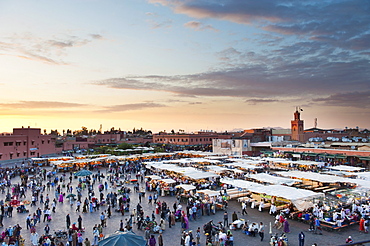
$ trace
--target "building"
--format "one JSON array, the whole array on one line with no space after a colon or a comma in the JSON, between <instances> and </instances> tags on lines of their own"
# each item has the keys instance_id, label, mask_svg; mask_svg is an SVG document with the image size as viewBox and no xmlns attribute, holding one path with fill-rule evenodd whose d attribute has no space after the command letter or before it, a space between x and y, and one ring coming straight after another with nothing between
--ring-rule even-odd
<instances>
[{"instance_id":1,"label":"building","mask_svg":"<svg viewBox=\"0 0 370 246\"><path fill-rule=\"evenodd\" d=\"M290 141L291 139L291 129L271 129L271 135L268 140L270 142L277 142Z\"/></svg>"},{"instance_id":2,"label":"building","mask_svg":"<svg viewBox=\"0 0 370 246\"><path fill-rule=\"evenodd\" d=\"M161 132L157 134L153 134L153 143L158 144L162 144L183 145L211 145L213 139L217 139L221 137L224 138L229 138L229 139L233 136L229 134L219 134L219 133L204 131L206 132L199 132L195 134L179 133L171 133Z\"/></svg>"},{"instance_id":3,"label":"building","mask_svg":"<svg viewBox=\"0 0 370 246\"><path fill-rule=\"evenodd\" d=\"M251 129L245 130L240 134L238 135L237 133L233 134L233 139L245 139L250 140L251 143L263 142L267 141L271 138L272 134L272 130L270 129L260 128L258 129Z\"/></svg>"},{"instance_id":4,"label":"building","mask_svg":"<svg viewBox=\"0 0 370 246\"><path fill-rule=\"evenodd\" d=\"M291 140L299 141L300 142L304 142L305 138L304 137L304 121L300 119L300 111L302 111L303 110L297 107L295 112L294 115L294 120L291 121Z\"/></svg>"},{"instance_id":5,"label":"building","mask_svg":"<svg viewBox=\"0 0 370 246\"><path fill-rule=\"evenodd\" d=\"M40 128L23 128L13 128L13 133L4 133L0 135L0 161L12 160L17 159L24 159L43 156L44 155L53 154L57 152L55 145L55 137L51 135L43 135Z\"/></svg>"},{"instance_id":6,"label":"building","mask_svg":"<svg viewBox=\"0 0 370 246\"><path fill-rule=\"evenodd\" d=\"M237 156L246 155L250 155L251 151L250 140L242 139L213 139L212 142L212 149L213 153L225 155L232 155Z\"/></svg>"}]
</instances>

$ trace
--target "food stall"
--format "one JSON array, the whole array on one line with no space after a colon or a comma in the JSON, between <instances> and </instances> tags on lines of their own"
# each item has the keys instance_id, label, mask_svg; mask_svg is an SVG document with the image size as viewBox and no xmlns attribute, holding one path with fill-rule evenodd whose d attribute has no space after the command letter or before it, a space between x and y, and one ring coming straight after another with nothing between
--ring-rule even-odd
<instances>
[{"instance_id":1,"label":"food stall","mask_svg":"<svg viewBox=\"0 0 370 246\"><path fill-rule=\"evenodd\" d=\"M174 187L180 190L180 199L181 201L186 203L189 198L194 196L194 190L196 190L196 187L194 185L186 184L181 184Z\"/></svg>"}]
</instances>

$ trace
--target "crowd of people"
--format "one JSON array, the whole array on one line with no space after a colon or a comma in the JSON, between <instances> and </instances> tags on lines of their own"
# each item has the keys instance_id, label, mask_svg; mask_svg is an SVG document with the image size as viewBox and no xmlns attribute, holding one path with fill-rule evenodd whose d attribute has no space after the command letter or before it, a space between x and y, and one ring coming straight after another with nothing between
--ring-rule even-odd
<instances>
[{"instance_id":1,"label":"crowd of people","mask_svg":"<svg viewBox=\"0 0 370 246\"><path fill-rule=\"evenodd\" d=\"M109 224L109 219L113 216L123 216L118 226L114 225L118 231L125 231L142 230L149 246L163 245L163 237L167 229L175 226L181 229L181 237L179 243L183 246L200 245L203 237L205 245L230 246L234 245L234 228L240 228L247 235L265 240L265 224L261 222L247 222L240 219L236 212L228 215L228 194L215 178L209 179L207 185L203 182L195 183L164 171L153 173L139 160L122 163L111 163L103 167L90 167L94 174L80 177L74 175L74 171L64 172L59 172L49 167L36 167L23 165L19 167L0 169L0 189L4 199L0 199L0 225L11 222L13 217L13 209L19 213L26 214L24 224L16 224L2 230L0 241L5 245L23 245L25 240L34 246L38 245L51 246L83 246L97 246L99 242L105 238L105 231ZM340 225L352 221L359 221L360 231L368 232L370 206L365 202L354 202L351 208L339 208L332 213L332 219ZM269 213L275 217L275 223L274 228L280 231L279 235L272 235L269 241L271 245L287 245L287 235L290 231L289 220L293 211L288 205L286 210L277 211L272 202ZM299 216L310 222L310 229L316 233L322 233L320 223L328 209L320 203L311 210L302 212ZM69 206L72 211L64 216L66 224L63 231L51 233L53 218L61 207ZM215 215L217 210L221 210L223 214L223 223L215 223L211 220L195 232L191 230L190 222L199 220L204 216L210 216ZM216 196L204 196L195 192L185 192L176 185L190 183L196 186L198 190L209 188L220 191ZM155 173L163 178L173 178L176 182L168 187L168 193L163 192L165 185L144 177ZM83 220L83 214L93 214L96 219L94 224L84 225ZM247 216L247 207L253 207L252 203L245 202L241 203L241 216ZM169 204L161 198L167 194L176 198L173 203ZM138 198L139 202L134 204L131 199L133 195ZM151 209L143 209L143 203L149 204ZM264 208L260 201L258 209L262 212ZM303 231L299 237L302 242L305 238ZM86 234L88 225L90 234Z\"/></svg>"}]
</instances>

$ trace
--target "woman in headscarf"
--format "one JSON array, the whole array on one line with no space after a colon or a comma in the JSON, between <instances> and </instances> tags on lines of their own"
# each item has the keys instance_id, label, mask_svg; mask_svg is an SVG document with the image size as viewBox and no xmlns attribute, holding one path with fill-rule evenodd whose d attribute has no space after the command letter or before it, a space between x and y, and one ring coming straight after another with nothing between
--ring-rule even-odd
<instances>
[{"instance_id":1,"label":"woman in headscarf","mask_svg":"<svg viewBox=\"0 0 370 246\"><path fill-rule=\"evenodd\" d=\"M284 226L284 231L285 233L289 233L290 231L290 227L287 219L285 219L283 224Z\"/></svg>"},{"instance_id":2,"label":"woman in headscarf","mask_svg":"<svg viewBox=\"0 0 370 246\"><path fill-rule=\"evenodd\" d=\"M184 221L184 229L187 230L189 229L189 222L188 218L184 212L183 211Z\"/></svg>"},{"instance_id":3,"label":"woman in headscarf","mask_svg":"<svg viewBox=\"0 0 370 246\"><path fill-rule=\"evenodd\" d=\"M59 196L59 202L62 203L63 203L64 198L62 192Z\"/></svg>"}]
</instances>

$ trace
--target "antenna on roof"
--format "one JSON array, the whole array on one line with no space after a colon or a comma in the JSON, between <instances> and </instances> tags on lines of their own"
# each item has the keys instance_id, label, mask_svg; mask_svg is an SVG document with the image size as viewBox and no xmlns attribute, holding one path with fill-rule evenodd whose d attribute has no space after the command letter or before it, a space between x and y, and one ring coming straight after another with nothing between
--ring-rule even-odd
<instances>
[{"instance_id":1,"label":"antenna on roof","mask_svg":"<svg viewBox=\"0 0 370 246\"><path fill-rule=\"evenodd\" d=\"M314 128L317 128L317 118L315 118L314 123Z\"/></svg>"}]
</instances>

